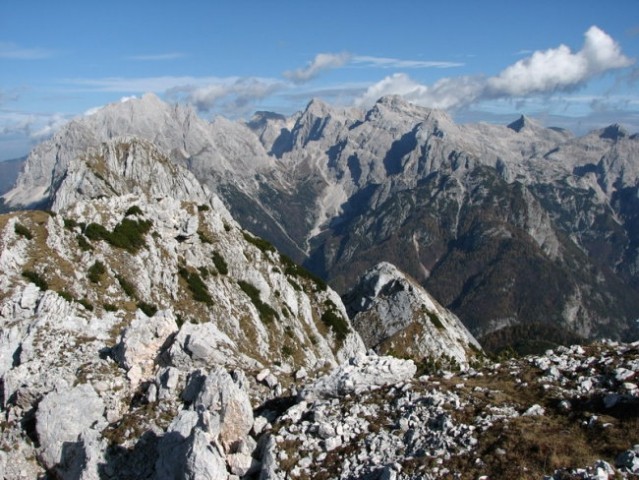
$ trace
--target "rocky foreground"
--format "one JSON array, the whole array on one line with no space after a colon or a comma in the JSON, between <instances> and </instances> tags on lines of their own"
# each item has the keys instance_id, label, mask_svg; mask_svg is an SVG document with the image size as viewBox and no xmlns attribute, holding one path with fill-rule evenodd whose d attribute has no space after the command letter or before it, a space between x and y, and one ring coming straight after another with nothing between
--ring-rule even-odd
<instances>
[{"instance_id":1,"label":"rocky foreground","mask_svg":"<svg viewBox=\"0 0 639 480\"><path fill-rule=\"evenodd\" d=\"M278 418L269 410L259 413L273 421L273 430L266 443L262 478L356 478L405 479L464 478L578 478L582 479L635 478L639 475L639 343L623 345L609 343L582 348L578 346L549 351L545 355L482 365L461 373L443 372L399 378L382 386L373 382L365 386L358 384L361 373L371 369L370 360L343 367L341 372L319 380L300 393L294 405ZM343 381L346 369L352 370L350 381ZM341 378L344 388L334 388Z\"/></svg>"},{"instance_id":2,"label":"rocky foreground","mask_svg":"<svg viewBox=\"0 0 639 480\"><path fill-rule=\"evenodd\" d=\"M624 345L610 342L584 347L560 348L542 355L494 363L486 360L462 372L451 372L388 356L361 355L327 373L311 376L304 370L288 373L265 369L249 376L239 370L229 371L220 367L192 370L188 375L174 367L158 368L154 379L139 388L128 412L115 422L108 418L108 405L115 393L91 378L50 391L39 403L33 419L13 417L11 405L3 414L0 460L1 478L130 479L230 479L412 479L467 478L594 479L639 478L639 342ZM112 370L117 381L121 365L106 355L103 368ZM126 390L124 379L111 390ZM29 400L15 397L10 402L18 404Z\"/></svg>"}]
</instances>

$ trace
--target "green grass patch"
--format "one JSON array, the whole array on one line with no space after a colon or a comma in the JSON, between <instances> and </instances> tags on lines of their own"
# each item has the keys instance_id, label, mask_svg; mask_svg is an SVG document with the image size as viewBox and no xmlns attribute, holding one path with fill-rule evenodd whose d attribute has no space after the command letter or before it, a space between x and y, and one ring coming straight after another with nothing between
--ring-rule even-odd
<instances>
[{"instance_id":1,"label":"green grass patch","mask_svg":"<svg viewBox=\"0 0 639 480\"><path fill-rule=\"evenodd\" d=\"M296 264L291 258L283 254L280 254L281 260L285 268L284 273L291 276L294 276L311 281L316 287L317 291L324 291L327 289L327 285L325 281L316 275L306 269L300 265Z\"/></svg>"},{"instance_id":2,"label":"green grass patch","mask_svg":"<svg viewBox=\"0 0 639 480\"><path fill-rule=\"evenodd\" d=\"M134 299L138 298L137 297L137 291L134 285L121 275L116 275L116 278L120 286L126 295Z\"/></svg>"},{"instance_id":3,"label":"green grass patch","mask_svg":"<svg viewBox=\"0 0 639 480\"><path fill-rule=\"evenodd\" d=\"M95 241L104 241L117 248L121 248L133 253L137 253L141 248L146 246L145 236L152 227L152 222L147 220L133 220L125 217L110 233L103 225L95 223L88 224L83 234L89 239Z\"/></svg>"},{"instance_id":4,"label":"green grass patch","mask_svg":"<svg viewBox=\"0 0 639 480\"><path fill-rule=\"evenodd\" d=\"M110 235L110 233L103 225L95 223L89 223L84 230L84 235L90 240L94 241L98 241L102 240L107 241Z\"/></svg>"},{"instance_id":5,"label":"green grass patch","mask_svg":"<svg viewBox=\"0 0 639 480\"><path fill-rule=\"evenodd\" d=\"M92 311L94 310L94 306L92 305L88 299L84 298L76 301L80 304L88 311Z\"/></svg>"},{"instance_id":6,"label":"green grass patch","mask_svg":"<svg viewBox=\"0 0 639 480\"><path fill-rule=\"evenodd\" d=\"M73 219L69 218L64 218L63 220L65 229L72 231L73 230L77 227L78 227L78 223Z\"/></svg>"},{"instance_id":7,"label":"green grass patch","mask_svg":"<svg viewBox=\"0 0 639 480\"><path fill-rule=\"evenodd\" d=\"M143 213L139 206L135 205L130 207L129 207L125 213L125 216L140 215L144 214Z\"/></svg>"},{"instance_id":8,"label":"green grass patch","mask_svg":"<svg viewBox=\"0 0 639 480\"><path fill-rule=\"evenodd\" d=\"M226 275L228 274L228 266L224 258L216 251L214 251L212 255L212 259L215 266L219 274Z\"/></svg>"},{"instance_id":9,"label":"green grass patch","mask_svg":"<svg viewBox=\"0 0 639 480\"><path fill-rule=\"evenodd\" d=\"M118 311L118 307L116 305L108 303L104 303L103 305L103 309L108 312L114 312Z\"/></svg>"},{"instance_id":10,"label":"green grass patch","mask_svg":"<svg viewBox=\"0 0 639 480\"><path fill-rule=\"evenodd\" d=\"M245 240L255 246L263 252L275 252L276 250L274 246L271 243L264 239L259 237L255 237L247 232L245 231L243 234Z\"/></svg>"},{"instance_id":11,"label":"green grass patch","mask_svg":"<svg viewBox=\"0 0 639 480\"><path fill-rule=\"evenodd\" d=\"M321 321L333 331L338 341L342 342L346 337L350 331L350 329L347 322L339 312L336 305L331 300L327 299L324 303L327 308L321 316Z\"/></svg>"},{"instance_id":12,"label":"green grass patch","mask_svg":"<svg viewBox=\"0 0 639 480\"><path fill-rule=\"evenodd\" d=\"M429 319L434 326L440 331L445 330L445 327L442 322L438 315L432 312L428 311L426 313Z\"/></svg>"},{"instance_id":13,"label":"green grass patch","mask_svg":"<svg viewBox=\"0 0 639 480\"><path fill-rule=\"evenodd\" d=\"M79 248L83 251L90 251L94 250L92 246L84 236L80 234L76 235L76 239L78 242Z\"/></svg>"},{"instance_id":14,"label":"green grass patch","mask_svg":"<svg viewBox=\"0 0 639 480\"><path fill-rule=\"evenodd\" d=\"M275 320L279 320L279 315L271 306L263 302L260 297L260 290L253 285L247 282L240 280L238 284L242 290L251 300L253 304L259 312L261 320L266 324L270 324Z\"/></svg>"},{"instance_id":15,"label":"green grass patch","mask_svg":"<svg viewBox=\"0 0 639 480\"><path fill-rule=\"evenodd\" d=\"M179 274L186 281L194 300L210 305L213 305L213 300L209 293L206 285L198 273L190 271L184 267L179 269Z\"/></svg>"},{"instance_id":16,"label":"green grass patch","mask_svg":"<svg viewBox=\"0 0 639 480\"><path fill-rule=\"evenodd\" d=\"M212 241L203 231L199 230L198 230L197 234L201 242L205 244L210 244L214 243Z\"/></svg>"},{"instance_id":17,"label":"green grass patch","mask_svg":"<svg viewBox=\"0 0 639 480\"><path fill-rule=\"evenodd\" d=\"M139 309L149 317L151 317L155 315L155 314L158 310L157 306L141 301L139 301L136 306Z\"/></svg>"},{"instance_id":18,"label":"green grass patch","mask_svg":"<svg viewBox=\"0 0 639 480\"><path fill-rule=\"evenodd\" d=\"M102 278L107 272L105 265L101 261L97 260L91 267L89 267L88 273L88 277L91 282L96 284L100 282Z\"/></svg>"},{"instance_id":19,"label":"green grass patch","mask_svg":"<svg viewBox=\"0 0 639 480\"><path fill-rule=\"evenodd\" d=\"M14 226L14 232L18 235L29 240L33 239L33 235L29 229L27 227L20 223L16 222Z\"/></svg>"},{"instance_id":20,"label":"green grass patch","mask_svg":"<svg viewBox=\"0 0 639 480\"><path fill-rule=\"evenodd\" d=\"M27 279L32 283L33 283L41 289L39 290L45 291L49 288L48 284L44 277L32 270L25 270L22 272L22 276Z\"/></svg>"},{"instance_id":21,"label":"green grass patch","mask_svg":"<svg viewBox=\"0 0 639 480\"><path fill-rule=\"evenodd\" d=\"M67 302L71 303L75 301L75 297L73 295L66 291L59 291L58 294L60 296L66 300Z\"/></svg>"},{"instance_id":22,"label":"green grass patch","mask_svg":"<svg viewBox=\"0 0 639 480\"><path fill-rule=\"evenodd\" d=\"M291 357L293 356L295 352L294 348L287 344L285 344L284 346L283 344L281 351L283 356L286 357Z\"/></svg>"}]
</instances>

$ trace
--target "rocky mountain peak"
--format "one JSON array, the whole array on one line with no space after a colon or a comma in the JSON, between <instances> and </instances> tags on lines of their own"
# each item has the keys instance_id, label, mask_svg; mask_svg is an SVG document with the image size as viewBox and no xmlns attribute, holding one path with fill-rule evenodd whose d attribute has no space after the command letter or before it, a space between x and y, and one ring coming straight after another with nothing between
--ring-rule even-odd
<instances>
[{"instance_id":1,"label":"rocky mountain peak","mask_svg":"<svg viewBox=\"0 0 639 480\"><path fill-rule=\"evenodd\" d=\"M599 137L603 139L618 140L623 138L627 138L629 135L628 131L619 124L613 124L601 130L600 129Z\"/></svg>"},{"instance_id":2,"label":"rocky mountain peak","mask_svg":"<svg viewBox=\"0 0 639 480\"><path fill-rule=\"evenodd\" d=\"M469 362L482 348L465 328L456 316L437 303L419 284L388 262L383 262L369 269L351 290L344 295L344 301L354 326L362 337L367 347L374 349L379 353L407 356L419 360L426 358L447 358L466 368Z\"/></svg>"},{"instance_id":3,"label":"rocky mountain peak","mask_svg":"<svg viewBox=\"0 0 639 480\"><path fill-rule=\"evenodd\" d=\"M531 121L530 118L526 117L525 115L521 115L518 119L507 125L507 127L514 131L519 132L530 125Z\"/></svg>"},{"instance_id":4,"label":"rocky mountain peak","mask_svg":"<svg viewBox=\"0 0 639 480\"><path fill-rule=\"evenodd\" d=\"M142 200L149 203L166 198L170 198L204 204L209 203L213 195L207 188L202 186L192 173L176 165L152 143L136 137L120 137L102 143L99 147L90 149L69 166L64 176L52 196L51 209L55 211L66 211L77 202L84 200L134 194Z\"/></svg>"},{"instance_id":5,"label":"rocky mountain peak","mask_svg":"<svg viewBox=\"0 0 639 480\"><path fill-rule=\"evenodd\" d=\"M312 115L318 117L325 117L331 114L333 108L328 104L322 100L318 98L313 98L307 105L304 111L303 115Z\"/></svg>"},{"instance_id":6,"label":"rocky mountain peak","mask_svg":"<svg viewBox=\"0 0 639 480\"><path fill-rule=\"evenodd\" d=\"M251 117L247 124L248 127L255 131L260 131L265 128L268 122L282 123L286 122L286 116L275 112L265 111L256 111Z\"/></svg>"}]
</instances>

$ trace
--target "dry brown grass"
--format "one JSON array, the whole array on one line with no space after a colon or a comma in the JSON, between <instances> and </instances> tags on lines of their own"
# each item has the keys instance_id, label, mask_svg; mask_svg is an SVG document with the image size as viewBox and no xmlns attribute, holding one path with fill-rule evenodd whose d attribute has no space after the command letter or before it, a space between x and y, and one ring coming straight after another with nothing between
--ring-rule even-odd
<instances>
[{"instance_id":1,"label":"dry brown grass","mask_svg":"<svg viewBox=\"0 0 639 480\"><path fill-rule=\"evenodd\" d=\"M535 403L545 407L546 414L541 416L518 417L497 421L490 427L477 435L479 443L477 451L453 458L444 465L452 471L459 473L463 479L486 475L490 478L540 479L560 468L583 468L602 458L612 464L617 455L639 442L639 411L632 407L613 409L606 413L591 411L602 407L601 402L591 399L573 400L573 410L565 414L557 409L559 399L555 388L544 389L537 381L541 371L522 362L517 362L521 370L513 376L508 372L509 368L505 366L493 375L462 380L466 385L460 392L462 397L469 402L465 410L452 412L457 422L470 423L490 406L513 406L521 413ZM461 379L454 378L442 383L449 388ZM598 418L593 427L586 425L596 412ZM489 391L474 391L475 386ZM476 464L477 459L481 459L481 465Z\"/></svg>"}]
</instances>

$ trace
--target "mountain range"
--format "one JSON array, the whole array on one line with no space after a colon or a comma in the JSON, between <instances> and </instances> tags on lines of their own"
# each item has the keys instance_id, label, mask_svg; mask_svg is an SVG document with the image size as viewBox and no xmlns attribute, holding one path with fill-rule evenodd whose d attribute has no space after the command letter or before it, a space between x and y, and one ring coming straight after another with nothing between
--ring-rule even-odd
<instances>
[{"instance_id":1,"label":"mountain range","mask_svg":"<svg viewBox=\"0 0 639 480\"><path fill-rule=\"evenodd\" d=\"M384 98L370 111L336 109L315 101L292 119L262 112L248 124L220 119L207 123L186 107L169 105L151 96L103 108L93 115L73 121L30 153L14 188L4 194L0 222L0 478L59 478L68 480L358 478L400 479L466 477L523 478L632 478L639 473L637 426L639 343L560 347L579 335L628 336L633 298L632 241L613 251L632 234L632 153L636 140L617 127L594 134L588 149L619 153L601 160L601 170L617 179L609 188L595 166L580 165L568 180L562 167L548 170L501 159L491 166L466 153L451 154L447 138L496 153L520 145L522 152L562 143L566 149L584 144L567 133L545 129L524 118L508 127L456 126L444 113L417 108L396 98ZM462 321L442 300L469 271L473 280L463 291L464 303L448 302L462 313L481 305L498 312L526 300L517 317L505 322ZM490 362L471 331L482 332L484 345L555 349L517 360ZM582 222L594 218L599 230L584 228L575 239L559 228L575 219L552 210L576 201ZM539 181L555 176L573 186L548 207ZM587 293L550 318L535 316L551 310L571 287ZM596 309L626 292L630 296L603 315ZM315 273L322 274L341 289L342 296ZM269 235L279 248L254 233ZM332 136L341 140L326 150Z\"/></svg>"},{"instance_id":2,"label":"mountain range","mask_svg":"<svg viewBox=\"0 0 639 480\"><path fill-rule=\"evenodd\" d=\"M99 154L111 140L129 136L149 142L176 165L185 167L201 182L217 193L241 226L273 243L277 248L325 280L344 295L361 275L383 260L392 263L428 290L438 302L454 311L470 331L490 350L511 346L521 349L544 348L550 340L561 343L604 336L623 339L636 338L639 313L639 139L616 124L578 138L565 130L543 127L525 116L506 126L482 124L458 125L444 112L415 106L397 97L383 97L370 109L334 107L313 99L304 110L290 117L259 111L249 122L235 122L219 117L208 123L187 106L166 104L152 94L139 99L107 106L92 115L75 120L33 150L15 187L3 196L5 208L62 208L77 197L73 189L96 199L105 192L87 191L79 176L63 196L57 188L74 170L77 158Z\"/></svg>"}]
</instances>

